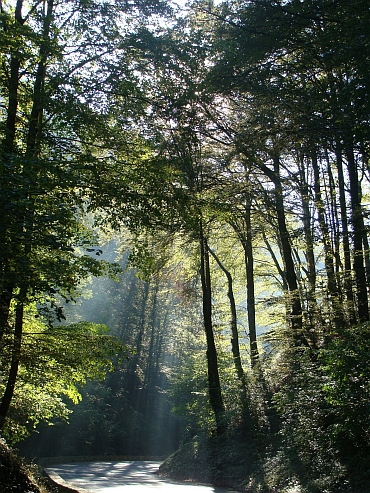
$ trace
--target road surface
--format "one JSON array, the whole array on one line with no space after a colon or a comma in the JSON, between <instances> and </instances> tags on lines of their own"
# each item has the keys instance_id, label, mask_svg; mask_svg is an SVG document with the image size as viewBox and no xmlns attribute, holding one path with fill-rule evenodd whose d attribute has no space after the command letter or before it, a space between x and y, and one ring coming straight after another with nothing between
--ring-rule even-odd
<instances>
[{"instance_id":1,"label":"road surface","mask_svg":"<svg viewBox=\"0 0 370 493\"><path fill-rule=\"evenodd\" d=\"M154 473L159 469L160 462L150 461L112 462L84 462L64 464L56 464L45 469L45 471L54 482L67 486L80 493L164 493L172 491L174 493L226 493L232 491L211 486L172 482L159 477Z\"/></svg>"}]
</instances>

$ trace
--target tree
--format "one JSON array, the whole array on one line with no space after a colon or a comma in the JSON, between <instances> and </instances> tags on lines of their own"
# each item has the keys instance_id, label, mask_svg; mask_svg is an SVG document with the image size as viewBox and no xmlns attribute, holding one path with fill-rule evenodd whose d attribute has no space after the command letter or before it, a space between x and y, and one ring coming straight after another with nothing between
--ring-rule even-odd
<instances>
[{"instance_id":1,"label":"tree","mask_svg":"<svg viewBox=\"0 0 370 493\"><path fill-rule=\"evenodd\" d=\"M81 398L81 389L85 386L87 379L103 380L107 373L114 370L113 357L120 359L127 356L127 347L110 335L108 327L98 324L83 322L67 325L59 325L51 328L35 317L37 313L35 305L26 309L23 333L22 344L19 350L19 367L11 401L6 402L4 398L0 409L1 413L2 434L12 443L18 442L30 434L39 422L49 423L58 418L66 420L71 411L67 402L77 404ZM7 374L7 368L15 358L11 339L7 338L0 367L3 374ZM3 393L6 386L6 381L0 386ZM90 352L86 353L86 344Z\"/></svg>"},{"instance_id":2,"label":"tree","mask_svg":"<svg viewBox=\"0 0 370 493\"><path fill-rule=\"evenodd\" d=\"M228 288L227 295L229 299L230 305L230 313L231 317L230 322L231 332L232 336L231 343L235 367L237 375L243 386L244 392L246 392L245 376L241 360L239 342L236 304L235 299L233 287L233 281L232 276L221 261L215 252L208 247L210 253L217 263L220 268L224 273L227 279Z\"/></svg>"},{"instance_id":3,"label":"tree","mask_svg":"<svg viewBox=\"0 0 370 493\"><path fill-rule=\"evenodd\" d=\"M93 214L97 207L92 198L109 160L104 154L114 153L110 131L103 131L109 122L112 114L109 110L112 81L105 70L120 58L127 57L127 76L126 91L133 87L133 60L129 42L124 42L125 22L130 16L133 20L139 11L148 15L157 10L149 1L130 6L125 2L108 2L100 3L67 1L27 2L17 0L14 6L7 2L1 2L1 60L2 100L5 104L1 115L0 142L0 181L1 199L0 240L3 246L0 256L0 338L14 333L13 351L8 380L1 406L1 414L4 420L11 401L19 367L23 328L24 311L28 305L36 302L58 320L63 316L58 297L70 300L76 297L79 283L88 276L115 272L116 268L90 254L97 245ZM123 140L130 141L126 119L125 138L115 143L116 148L121 146ZM104 206L110 208L113 196L105 197ZM102 99L102 106L98 108L95 101L98 94ZM131 106L126 113L126 118L135 109ZM98 89L105 83L104 91ZM88 208L90 213L89 220L86 215Z\"/></svg>"}]
</instances>

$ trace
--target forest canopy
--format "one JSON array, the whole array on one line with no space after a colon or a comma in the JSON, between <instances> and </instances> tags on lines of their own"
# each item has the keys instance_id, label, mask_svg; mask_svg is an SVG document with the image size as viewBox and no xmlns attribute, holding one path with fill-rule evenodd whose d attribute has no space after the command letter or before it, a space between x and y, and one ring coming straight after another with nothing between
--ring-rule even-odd
<instances>
[{"instance_id":1,"label":"forest canopy","mask_svg":"<svg viewBox=\"0 0 370 493\"><path fill-rule=\"evenodd\" d=\"M338 486L370 481L365 464L370 445L369 382L369 313L370 267L369 230L370 9L367 0L263 0L193 1L182 7L162 1L16 0L0 2L0 391L0 426L2 435L16 443L40 422L54 423L70 414L66 398L83 401L76 409L76 423L82 428L79 412L92 416L110 406L100 423L106 440L96 439L106 453L137 453L128 429L152 437L145 452L171 453L180 443L199 435L223 437L238 429L243 440L253 444L267 464L259 485L283 490L293 479L309 491L331 491ZM155 409L165 422L172 408L182 419L172 423L178 435L175 442L153 445L160 432L150 412ZM35 387L45 390L33 401Z\"/></svg>"}]
</instances>

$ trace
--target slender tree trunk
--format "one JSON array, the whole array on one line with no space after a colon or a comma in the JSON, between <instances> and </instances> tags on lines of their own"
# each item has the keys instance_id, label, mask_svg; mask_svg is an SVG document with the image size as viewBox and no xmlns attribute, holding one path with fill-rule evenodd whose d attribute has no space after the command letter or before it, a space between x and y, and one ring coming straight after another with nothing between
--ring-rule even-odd
<instances>
[{"instance_id":1,"label":"slender tree trunk","mask_svg":"<svg viewBox=\"0 0 370 493\"><path fill-rule=\"evenodd\" d=\"M210 274L209 253L207 240L203 232L203 227L200 223L200 246L201 268L201 279L203 299L203 310L204 326L206 335L207 345L208 384L210 404L215 416L217 431L218 435L223 433L227 429L225 410L221 390L218 368L218 361L216 348L214 339L212 319L211 277Z\"/></svg>"},{"instance_id":2,"label":"slender tree trunk","mask_svg":"<svg viewBox=\"0 0 370 493\"><path fill-rule=\"evenodd\" d=\"M350 187L351 206L352 216L353 234L354 254L354 267L356 283L358 317L360 322L364 322L369 320L369 311L366 281L366 275L364 263L363 246L363 220L360 199L360 188L356 163L352 146L346 149Z\"/></svg>"},{"instance_id":3,"label":"slender tree trunk","mask_svg":"<svg viewBox=\"0 0 370 493\"><path fill-rule=\"evenodd\" d=\"M7 153L11 153L13 149L14 141L15 137L16 121L18 105L19 74L20 68L20 60L13 55L10 62L10 74L8 86L9 86L8 107L7 118L5 128L5 137L3 143L3 150Z\"/></svg>"},{"instance_id":4,"label":"slender tree trunk","mask_svg":"<svg viewBox=\"0 0 370 493\"><path fill-rule=\"evenodd\" d=\"M19 82L20 77L19 75L21 63L20 60L20 54L18 53L12 55L10 61L10 69L8 83L8 102L7 117L5 127L5 136L2 145L4 153L10 153L13 151L16 129L16 122L19 97L18 98ZM22 15L23 0L17 0L14 14L15 22L21 27L24 23ZM6 30L8 26L4 25L4 30Z\"/></svg>"},{"instance_id":5,"label":"slender tree trunk","mask_svg":"<svg viewBox=\"0 0 370 493\"><path fill-rule=\"evenodd\" d=\"M45 14L43 28L43 40L40 47L39 54L39 58L34 85L33 102L30 117L30 121L28 131L26 156L33 157L38 155L43 122L43 117L45 102L45 90L46 64L51 51L47 48L50 41L50 29L53 16L54 0L47 0L47 10Z\"/></svg>"},{"instance_id":6,"label":"slender tree trunk","mask_svg":"<svg viewBox=\"0 0 370 493\"><path fill-rule=\"evenodd\" d=\"M247 202L243 216L243 228L234 221L230 221L230 223L237 235L242 245L244 253L246 274L246 298L247 304L248 326L250 345L250 351L251 367L254 368L259 361L259 356L257 344L256 325L255 300L254 262L251 225L250 208L250 204Z\"/></svg>"},{"instance_id":7,"label":"slender tree trunk","mask_svg":"<svg viewBox=\"0 0 370 493\"><path fill-rule=\"evenodd\" d=\"M302 308L299 295L298 284L293 261L292 251L290 243L290 238L286 223L282 186L280 174L280 167L279 156L274 156L274 172L272 176L275 189L275 199L279 233L285 270L286 280L290 295L290 304L291 308L290 315L290 319L292 330L292 335L294 343L297 347L304 346L309 346L307 341L303 334L302 315Z\"/></svg>"},{"instance_id":8,"label":"slender tree trunk","mask_svg":"<svg viewBox=\"0 0 370 493\"><path fill-rule=\"evenodd\" d=\"M365 227L364 225L363 231L363 235L364 255L365 259L366 271L367 286L369 289L370 285L370 249L367 232Z\"/></svg>"},{"instance_id":9,"label":"slender tree trunk","mask_svg":"<svg viewBox=\"0 0 370 493\"><path fill-rule=\"evenodd\" d=\"M364 216L362 213L360 218L361 222L361 227L363 234L363 251L365 267L366 280L366 284L367 288L370 288L370 254L368 236L368 232L364 222ZM361 205L362 203L362 189L363 188L359 187L359 201Z\"/></svg>"},{"instance_id":10,"label":"slender tree trunk","mask_svg":"<svg viewBox=\"0 0 370 493\"><path fill-rule=\"evenodd\" d=\"M2 292L0 296L0 343L2 340L4 335L11 330L9 322L10 305L13 297L13 285L5 283L2 287Z\"/></svg>"},{"instance_id":11,"label":"slender tree trunk","mask_svg":"<svg viewBox=\"0 0 370 493\"><path fill-rule=\"evenodd\" d=\"M256 324L255 301L255 291L254 268L254 263L252 239L251 216L251 209L250 200L249 197L245 209L245 213L246 235L244 244L243 244L245 256L247 288L247 302L248 322L251 357L251 365L253 369L259 361L259 356L257 344Z\"/></svg>"},{"instance_id":12,"label":"slender tree trunk","mask_svg":"<svg viewBox=\"0 0 370 493\"><path fill-rule=\"evenodd\" d=\"M152 296L152 306L150 318L151 330L150 335L150 339L148 353L146 361L146 366L144 376L144 387L150 387L152 382L152 372L154 364L154 354L155 334L157 326L157 304L159 285L158 279L156 279L154 289Z\"/></svg>"},{"instance_id":13,"label":"slender tree trunk","mask_svg":"<svg viewBox=\"0 0 370 493\"><path fill-rule=\"evenodd\" d=\"M155 363L155 353L154 349L156 336L157 322L157 309L158 307L157 302L158 298L157 298L159 287L158 279L156 279L151 298L152 298L152 303L151 312L149 317L150 329L150 337L149 346L146 357L145 368L143 380L143 398L141 404L143 410L146 416L150 415L151 406L154 394L153 375L153 371Z\"/></svg>"},{"instance_id":14,"label":"slender tree trunk","mask_svg":"<svg viewBox=\"0 0 370 493\"><path fill-rule=\"evenodd\" d=\"M139 361L141 357L143 341L145 331L146 319L146 311L149 294L149 285L146 281L143 286L142 296L139 311L139 318L137 326L138 330L135 339L135 348L136 352L129 361L127 368L124 387L130 393L134 392L135 388L135 379L132 377L135 375L137 366Z\"/></svg>"},{"instance_id":15,"label":"slender tree trunk","mask_svg":"<svg viewBox=\"0 0 370 493\"><path fill-rule=\"evenodd\" d=\"M341 291L341 286L339 281L338 276L341 270L340 247L340 223L338 215L338 211L337 194L332 171L331 164L328 155L326 151L327 168L327 172L329 177L329 190L325 183L325 198L327 203L330 204L330 225L332 232L332 239L335 268L335 271L337 287L340 293L341 298L341 302L343 305L343 295Z\"/></svg>"},{"instance_id":16,"label":"slender tree trunk","mask_svg":"<svg viewBox=\"0 0 370 493\"><path fill-rule=\"evenodd\" d=\"M130 327L130 323L133 316L133 312L132 307L135 302L138 292L138 279L132 273L132 276L128 290L127 298L126 296L123 309L120 315L120 327L119 338L123 341L132 334L132 328L128 334L128 330Z\"/></svg>"},{"instance_id":17,"label":"slender tree trunk","mask_svg":"<svg viewBox=\"0 0 370 493\"><path fill-rule=\"evenodd\" d=\"M364 254L366 270L366 274L368 293L370 296L370 254L369 235L369 231L367 227L365 227L364 220L364 215L362 215L363 229L363 240ZM364 145L362 143L362 164L364 172L366 172L367 162L367 155L364 149ZM362 197L360 197L360 203L362 203ZM362 190L360 188L361 192L362 194Z\"/></svg>"},{"instance_id":18,"label":"slender tree trunk","mask_svg":"<svg viewBox=\"0 0 370 493\"><path fill-rule=\"evenodd\" d=\"M21 64L19 54L14 54L10 60L10 73L8 81L8 104L7 117L5 127L5 135L1 145L0 166L0 179L1 187L6 187L7 173L4 174L3 162L7 161L10 163L14 162L14 145L16 133L16 121L18 109L19 97L19 75ZM8 253L11 249L11 245L8 236L8 231L13 218L9 218L5 211L1 211L0 226L0 243L4 253L0 253L0 289L1 293L0 298L0 341L7 329L10 329L9 321L10 305L13 298L13 293L15 286L8 263ZM12 355L6 388L0 406L0 428L1 430L4 426L14 392L18 372L20 357L22 339L24 302L26 295L26 288L21 288L19 295L15 313L15 322ZM23 25L22 12L23 0L17 0L14 13L15 20L19 26ZM17 219L23 228L22 220ZM2 203L2 207L7 204Z\"/></svg>"},{"instance_id":19,"label":"slender tree trunk","mask_svg":"<svg viewBox=\"0 0 370 493\"><path fill-rule=\"evenodd\" d=\"M167 297L167 302L164 316L162 321L161 321L159 329L161 329L157 334L155 349L155 369L154 369L156 385L161 385L158 383L160 376L159 372L160 368L160 359L162 354L163 348L164 333L165 333L168 327L168 321L171 311L170 307L172 306L173 300L172 296L168 299Z\"/></svg>"},{"instance_id":20,"label":"slender tree trunk","mask_svg":"<svg viewBox=\"0 0 370 493\"><path fill-rule=\"evenodd\" d=\"M314 173L314 181L315 203L318 215L319 224L323 239L325 258L325 266L326 270L328 291L331 301L334 324L337 330L340 330L343 325L343 315L341 295L337 285L334 266L334 255L331 243L329 230L325 216L325 206L321 195L320 172L316 152L312 152L311 156L311 160Z\"/></svg>"},{"instance_id":21,"label":"slender tree trunk","mask_svg":"<svg viewBox=\"0 0 370 493\"><path fill-rule=\"evenodd\" d=\"M46 63L50 53L48 47L54 4L54 0L48 0L43 25L43 39L40 46L39 59L34 85L34 91L25 154L25 158L29 160L24 164L22 172L25 184L20 193L21 198L30 203L24 214L17 218L16 231L8 241L8 235L9 225L7 219L1 218L0 235L0 243L7 246L8 252L13 247L21 250L23 263L27 264L32 248L32 243L34 216L33 198L28 183L35 182L33 166L33 161L39 154L40 140L44 107L44 89L46 70ZM1 297L0 308L1 312L0 319L1 325L0 332L6 330L12 292L17 285L21 285L15 312L14 343L11 362L6 389L0 407L0 430L4 425L14 392L19 366L22 339L24 306L27 298L28 285L18 279L13 283L3 277L11 269L7 267L8 259L6 254L4 259L0 257L0 281ZM16 121L18 109L20 60L18 56L12 56L10 63L8 110L4 139L1 151L3 155L7 155L8 159L12 159L16 134ZM22 14L23 0L17 0L15 11L15 20L20 26L24 24ZM27 279L29 273L27 268L22 276Z\"/></svg>"},{"instance_id":22,"label":"slender tree trunk","mask_svg":"<svg viewBox=\"0 0 370 493\"><path fill-rule=\"evenodd\" d=\"M7 185L7 173L3 176L5 171L3 163L7 161L12 163L14 159L13 153L16 130L16 122L19 100L19 88L20 70L21 64L19 54L11 55L8 85L8 95L7 116L5 126L5 135L0 148L0 203L2 208L7 205L3 200L1 191L2 187ZM8 321L10 305L13 295L14 284L11 280L12 278L11 273L7 267L8 261L7 252L10 248L7 236L9 225L9 219L5 211L1 210L0 225L0 331L0 341L8 326ZM23 0L17 0L14 14L15 20L19 26L23 26L22 12ZM3 29L8 30L4 20Z\"/></svg>"},{"instance_id":23,"label":"slender tree trunk","mask_svg":"<svg viewBox=\"0 0 370 493\"><path fill-rule=\"evenodd\" d=\"M233 289L233 282L232 277L230 273L223 264L220 260L216 253L209 247L208 248L210 253L217 263L220 268L224 273L227 279L228 283L228 292L227 294L229 299L231 316L230 325L232 337L231 340L232 353L233 355L236 372L239 379L242 384L244 391L246 391L245 376L241 361L239 342L238 330L237 325L237 315L235 299Z\"/></svg>"},{"instance_id":24,"label":"slender tree trunk","mask_svg":"<svg viewBox=\"0 0 370 493\"><path fill-rule=\"evenodd\" d=\"M307 171L307 166L305 166L305 158L303 155L299 161L300 181L300 193L302 209L303 213L302 220L304 230L305 244L306 248L305 253L307 264L306 272L308 285L307 306L307 321L309 325L310 334L310 338L313 345L316 346L316 327L319 317L320 317L317 305L316 292L316 280L317 278L316 271L313 232L312 234L313 220L310 208L311 199L308 182Z\"/></svg>"},{"instance_id":25,"label":"slender tree trunk","mask_svg":"<svg viewBox=\"0 0 370 493\"><path fill-rule=\"evenodd\" d=\"M336 144L336 163L338 174L338 178L339 198L341 222L343 255L344 261L344 288L346 296L348 319L350 324L356 324L356 318L354 306L354 296L352 282L352 272L350 248L349 234L347 213L347 209L345 193L345 185L343 167L342 153L341 144Z\"/></svg>"},{"instance_id":26,"label":"slender tree trunk","mask_svg":"<svg viewBox=\"0 0 370 493\"><path fill-rule=\"evenodd\" d=\"M302 220L304 228L305 241L306 245L307 271L307 276L309 287L309 297L315 305L316 296L315 294L316 288L316 270L312 229L312 215L310 211L310 197L308 184L303 159L303 157L300 164L300 189L301 201L303 213Z\"/></svg>"},{"instance_id":27,"label":"slender tree trunk","mask_svg":"<svg viewBox=\"0 0 370 493\"><path fill-rule=\"evenodd\" d=\"M18 373L21 351L23 327L24 301L26 297L26 288L21 288L16 308L15 315L14 344L13 344L11 364L6 387L0 406L0 430L3 429L13 396Z\"/></svg>"}]
</instances>

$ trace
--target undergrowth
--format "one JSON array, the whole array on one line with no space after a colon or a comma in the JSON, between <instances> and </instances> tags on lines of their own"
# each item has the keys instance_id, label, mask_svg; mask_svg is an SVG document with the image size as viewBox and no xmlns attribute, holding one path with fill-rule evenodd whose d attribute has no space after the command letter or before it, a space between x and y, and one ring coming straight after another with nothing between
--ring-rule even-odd
<instances>
[{"instance_id":1,"label":"undergrowth","mask_svg":"<svg viewBox=\"0 0 370 493\"><path fill-rule=\"evenodd\" d=\"M52 490L40 476L40 472L37 466L27 462L16 454L13 450L9 448L4 440L0 438L0 477L1 493L50 493Z\"/></svg>"}]
</instances>

